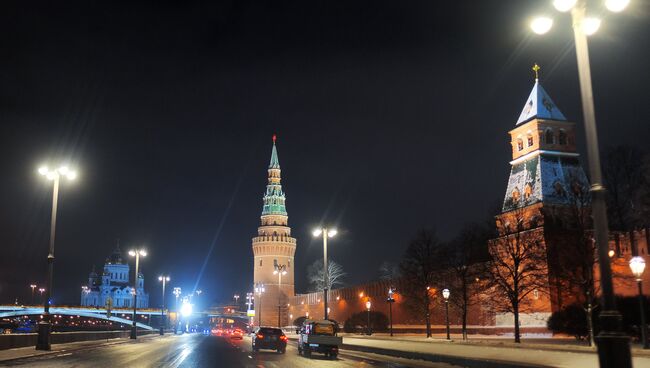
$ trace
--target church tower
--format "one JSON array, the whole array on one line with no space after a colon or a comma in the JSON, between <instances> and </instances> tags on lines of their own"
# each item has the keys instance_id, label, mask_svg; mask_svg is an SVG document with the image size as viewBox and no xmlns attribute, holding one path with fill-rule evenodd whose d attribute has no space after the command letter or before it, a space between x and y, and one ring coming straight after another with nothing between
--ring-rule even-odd
<instances>
[{"instance_id":1,"label":"church tower","mask_svg":"<svg viewBox=\"0 0 650 368\"><path fill-rule=\"evenodd\" d=\"M533 69L536 77L533 87L514 128L509 132L512 151L511 169L501 213L497 218L497 226L501 237L493 241L498 242L506 236L522 229L535 239L538 247L546 256L547 287L542 290L535 290L530 302L533 306L531 313L523 314L522 326L529 325L543 325L550 314L569 302L566 295L572 295L568 286L563 284L559 275L560 254L564 247L577 245L569 241L571 234L576 234L577 212L584 213L589 210L589 184L580 162L576 147L576 138L575 123L568 121L541 85L538 78L539 66L535 65Z\"/></svg>"},{"instance_id":2,"label":"church tower","mask_svg":"<svg viewBox=\"0 0 650 368\"><path fill-rule=\"evenodd\" d=\"M296 248L296 239L291 236L291 230L288 226L288 216L285 205L286 198L281 185L281 172L276 145L276 136L274 135L270 162L268 169L268 182L263 199L263 206L261 216L261 225L258 229L258 235L252 239L252 247L254 258L254 285L264 285L264 292L260 295L255 293L255 302L256 324L271 326L277 326L278 322L283 326L288 324L287 305L287 297L294 296L294 256Z\"/></svg>"}]
</instances>

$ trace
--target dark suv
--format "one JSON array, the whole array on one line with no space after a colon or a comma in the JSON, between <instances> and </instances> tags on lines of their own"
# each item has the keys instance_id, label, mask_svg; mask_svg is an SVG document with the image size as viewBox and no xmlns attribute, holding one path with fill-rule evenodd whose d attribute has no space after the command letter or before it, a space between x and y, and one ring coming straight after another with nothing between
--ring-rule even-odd
<instances>
[{"instance_id":1,"label":"dark suv","mask_svg":"<svg viewBox=\"0 0 650 368\"><path fill-rule=\"evenodd\" d=\"M269 327L258 327L255 331L252 340L252 348L253 352L257 352L260 349L268 349L275 350L280 353L286 353L287 337L281 329Z\"/></svg>"}]
</instances>

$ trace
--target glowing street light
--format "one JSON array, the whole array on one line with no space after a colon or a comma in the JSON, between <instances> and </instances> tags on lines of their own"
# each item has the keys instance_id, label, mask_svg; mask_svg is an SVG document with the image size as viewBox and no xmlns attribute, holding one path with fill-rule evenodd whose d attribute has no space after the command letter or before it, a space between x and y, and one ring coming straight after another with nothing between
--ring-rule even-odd
<instances>
[{"instance_id":1,"label":"glowing street light","mask_svg":"<svg viewBox=\"0 0 650 368\"><path fill-rule=\"evenodd\" d=\"M639 256L631 258L629 264L630 268L637 282L641 321L640 325L641 331L641 339L643 344L643 348L646 349L650 348L647 338L647 330L645 314L645 302L642 289L642 276L645 269L646 264L644 258Z\"/></svg>"},{"instance_id":2,"label":"glowing street light","mask_svg":"<svg viewBox=\"0 0 650 368\"><path fill-rule=\"evenodd\" d=\"M262 327L261 326L262 318L261 320L262 312L262 295L265 291L265 287L263 283L257 283L254 288L255 293L258 294L259 308L259 314L256 313L258 320L258 326ZM257 306L256 304L255 309L257 312Z\"/></svg>"},{"instance_id":3,"label":"glowing street light","mask_svg":"<svg viewBox=\"0 0 650 368\"><path fill-rule=\"evenodd\" d=\"M600 21L587 17L587 0L554 0L555 9L571 12L579 78L587 149L587 160L589 164L589 176L591 180L592 213L600 275L600 286L603 302L600 317L602 329L596 339L598 351L600 367L625 368L632 367L629 337L624 334L622 327L622 315L617 311L612 280L612 271L608 255L609 247L609 240L605 194L602 176L595 115L587 36L594 34L600 26ZM628 4L630 0L605 0L605 4L608 9L615 12L623 10ZM539 32L543 27L530 25L533 31L539 34L547 33L550 27L544 32Z\"/></svg>"},{"instance_id":4,"label":"glowing street light","mask_svg":"<svg viewBox=\"0 0 650 368\"><path fill-rule=\"evenodd\" d=\"M49 303L51 296L52 288L54 256L54 246L56 223L60 178L63 177L70 181L75 179L77 175L75 171L71 170L68 166L63 165L57 169L51 170L46 166L43 166L38 169L38 173L53 182L52 208L50 234L49 247L49 251L47 259L46 294L44 300L44 309L43 318L38 327L38 336L36 346L36 350L51 350L51 317L49 311Z\"/></svg>"},{"instance_id":5,"label":"glowing street light","mask_svg":"<svg viewBox=\"0 0 650 368\"><path fill-rule=\"evenodd\" d=\"M144 249L135 249L129 251L128 254L133 257L135 257L135 271L134 276L133 299L133 318L130 339L137 339L137 328L136 321L138 285L139 275L139 257L146 257L147 253Z\"/></svg>"},{"instance_id":6,"label":"glowing street light","mask_svg":"<svg viewBox=\"0 0 650 368\"><path fill-rule=\"evenodd\" d=\"M31 305L34 305L34 296L35 288L38 286L35 284L30 284L31 292Z\"/></svg>"},{"instance_id":7,"label":"glowing street light","mask_svg":"<svg viewBox=\"0 0 650 368\"><path fill-rule=\"evenodd\" d=\"M533 19L530 24L531 29L537 34L542 35L546 33L551 29L553 25L553 20L550 18L541 16Z\"/></svg>"},{"instance_id":8,"label":"glowing street light","mask_svg":"<svg viewBox=\"0 0 650 368\"><path fill-rule=\"evenodd\" d=\"M164 328L166 320L165 317L164 313L165 305L165 289L166 283L170 281L170 277L161 275L158 279L162 284L162 297L161 316L160 329L159 333L160 335L164 335Z\"/></svg>"},{"instance_id":9,"label":"glowing street light","mask_svg":"<svg viewBox=\"0 0 650 368\"><path fill-rule=\"evenodd\" d=\"M442 290L442 294L445 301L445 305L446 325L446 335L447 335L446 339L450 341L450 335L449 314L449 304L450 290L446 288Z\"/></svg>"},{"instance_id":10,"label":"glowing street light","mask_svg":"<svg viewBox=\"0 0 650 368\"><path fill-rule=\"evenodd\" d=\"M323 272L324 282L324 319L327 320L328 318L328 291L331 285L330 285L328 264L327 245L327 239L334 237L337 233L337 229L329 229L326 227L315 229L312 233L314 237L318 237L322 235L324 256L323 260L324 264Z\"/></svg>"},{"instance_id":11,"label":"glowing street light","mask_svg":"<svg viewBox=\"0 0 650 368\"><path fill-rule=\"evenodd\" d=\"M367 335L371 335L372 334L370 324L370 316L371 302L369 299L365 304L367 311Z\"/></svg>"},{"instance_id":12,"label":"glowing street light","mask_svg":"<svg viewBox=\"0 0 650 368\"><path fill-rule=\"evenodd\" d=\"M286 267L286 265L283 265L275 264L273 274L277 274L278 276L278 328L281 328L281 308L282 304L281 300L282 292L281 288L282 276L287 274Z\"/></svg>"},{"instance_id":13,"label":"glowing street light","mask_svg":"<svg viewBox=\"0 0 650 368\"><path fill-rule=\"evenodd\" d=\"M390 333L391 338L393 335L393 331L392 310L392 305L395 301L394 296L395 289L391 286L388 291L388 296L387 301L389 304L389 315Z\"/></svg>"}]
</instances>

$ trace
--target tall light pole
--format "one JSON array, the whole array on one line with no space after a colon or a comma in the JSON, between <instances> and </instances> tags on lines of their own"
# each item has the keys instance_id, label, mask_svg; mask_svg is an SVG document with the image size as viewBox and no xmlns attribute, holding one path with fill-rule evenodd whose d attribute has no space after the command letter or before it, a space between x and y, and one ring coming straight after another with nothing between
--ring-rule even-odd
<instances>
[{"instance_id":1,"label":"tall light pole","mask_svg":"<svg viewBox=\"0 0 650 368\"><path fill-rule=\"evenodd\" d=\"M84 285L84 286L81 287L83 293L87 296L90 292L91 291L89 287ZM82 307L83 305L87 305L87 303L85 304L82 303Z\"/></svg>"},{"instance_id":2,"label":"tall light pole","mask_svg":"<svg viewBox=\"0 0 650 368\"><path fill-rule=\"evenodd\" d=\"M235 305L238 306L238 300L240 296L238 295L240 294L234 294L233 297L235 300Z\"/></svg>"},{"instance_id":3,"label":"tall light pole","mask_svg":"<svg viewBox=\"0 0 650 368\"><path fill-rule=\"evenodd\" d=\"M159 334L164 336L164 331L165 321L166 321L164 313L165 305L165 290L166 282L170 282L170 277L161 275L158 279L162 282L162 296L161 315L161 319L160 330Z\"/></svg>"},{"instance_id":4,"label":"tall light pole","mask_svg":"<svg viewBox=\"0 0 650 368\"><path fill-rule=\"evenodd\" d=\"M647 330L645 314L645 302L642 289L642 276L646 265L644 260L641 256L636 256L631 259L629 263L630 268L637 281L639 302L640 312L640 319L641 339L644 349L648 349L650 347L648 343L647 336Z\"/></svg>"},{"instance_id":5,"label":"tall light pole","mask_svg":"<svg viewBox=\"0 0 650 368\"><path fill-rule=\"evenodd\" d=\"M45 288L42 288L42 287L38 289L39 293L40 293L41 303L45 302L44 301L43 296L44 291L45 293Z\"/></svg>"},{"instance_id":6,"label":"tall light pole","mask_svg":"<svg viewBox=\"0 0 650 368\"><path fill-rule=\"evenodd\" d=\"M393 335L393 330L392 309L392 305L395 301L394 296L393 296L395 291L391 286L388 291L388 296L387 301L389 304L389 314L390 334L391 338Z\"/></svg>"},{"instance_id":7,"label":"tall light pole","mask_svg":"<svg viewBox=\"0 0 650 368\"><path fill-rule=\"evenodd\" d=\"M38 286L35 284L30 284L31 292L31 305L34 305L34 296L35 288Z\"/></svg>"},{"instance_id":8,"label":"tall light pole","mask_svg":"<svg viewBox=\"0 0 650 368\"><path fill-rule=\"evenodd\" d=\"M247 316L250 316L251 307L253 303L254 299L253 293L249 292L246 294ZM253 327L252 318L253 317L250 317L249 324L249 326Z\"/></svg>"},{"instance_id":9,"label":"tall light pole","mask_svg":"<svg viewBox=\"0 0 650 368\"><path fill-rule=\"evenodd\" d=\"M565 12L571 11L584 120L591 187L590 191L592 196L592 213L596 246L598 250L598 255L600 276L600 284L602 292L601 330L596 338L600 367L606 367L627 368L632 367L629 337L624 334L622 327L622 316L617 310L614 295L610 260L608 256L609 246L608 226L606 208L606 193L602 178L593 96L589 58L587 36L594 34L599 29L600 19L586 17L587 0L554 0L553 4L557 10ZM548 32L552 26L552 19L546 18L536 18L531 25L535 33L542 34ZM615 12L623 10L630 0L605 0L605 4L608 9Z\"/></svg>"},{"instance_id":10,"label":"tall light pole","mask_svg":"<svg viewBox=\"0 0 650 368\"><path fill-rule=\"evenodd\" d=\"M135 257L135 271L134 278L133 301L133 318L131 331L130 338L133 339L137 339L137 327L136 323L137 301L137 297L139 274L139 259L141 256L144 257L147 255L146 251L142 249L136 250L130 250L129 253L130 256Z\"/></svg>"},{"instance_id":11,"label":"tall light pole","mask_svg":"<svg viewBox=\"0 0 650 368\"><path fill-rule=\"evenodd\" d=\"M286 265L283 265L275 264L275 269L273 273L278 275L278 328L281 328L281 309L282 303L281 298L282 294L281 287L282 276L286 274L287 273L286 269Z\"/></svg>"},{"instance_id":12,"label":"tall light pole","mask_svg":"<svg viewBox=\"0 0 650 368\"><path fill-rule=\"evenodd\" d=\"M324 265L323 271L324 283L324 293L323 297L324 303L324 319L327 320L328 318L328 291L330 287L329 272L328 264L327 245L327 239L333 237L337 234L337 230L324 227L323 228L317 229L313 231L313 236L317 237L322 235L323 243L323 249L324 255L323 259Z\"/></svg>"},{"instance_id":13,"label":"tall light pole","mask_svg":"<svg viewBox=\"0 0 650 368\"><path fill-rule=\"evenodd\" d=\"M255 292L258 296L259 305L258 324L258 326L262 327L262 318L261 320L262 312L262 295L265 291L265 287L263 283L257 283L254 288ZM257 306L255 308L257 311Z\"/></svg>"},{"instance_id":14,"label":"tall light pole","mask_svg":"<svg viewBox=\"0 0 650 368\"><path fill-rule=\"evenodd\" d=\"M39 174L43 175L49 180L53 182L52 208L49 247L49 251L47 259L47 268L45 293L43 320L39 322L37 343L36 344L36 350L51 350L51 343L50 339L52 326L51 323L51 316L49 312L49 307L53 285L54 247L59 188L60 180L62 176L70 180L74 180L77 175L75 171L69 169L68 166L62 166L54 170L50 170L47 166L43 166L38 169Z\"/></svg>"},{"instance_id":15,"label":"tall light pole","mask_svg":"<svg viewBox=\"0 0 650 368\"><path fill-rule=\"evenodd\" d=\"M367 335L371 335L372 334L370 324L370 317L371 301L369 300L364 304L366 305L367 313Z\"/></svg>"},{"instance_id":16,"label":"tall light pole","mask_svg":"<svg viewBox=\"0 0 650 368\"><path fill-rule=\"evenodd\" d=\"M446 326L446 339L450 341L450 334L449 313L449 304L450 290L446 288L442 290L442 294L445 301L445 306Z\"/></svg>"}]
</instances>

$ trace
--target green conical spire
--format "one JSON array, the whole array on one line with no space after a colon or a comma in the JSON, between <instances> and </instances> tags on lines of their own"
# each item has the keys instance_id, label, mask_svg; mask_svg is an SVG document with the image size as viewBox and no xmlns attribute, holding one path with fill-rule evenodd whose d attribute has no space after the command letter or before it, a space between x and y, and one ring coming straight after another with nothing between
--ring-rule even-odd
<instances>
[{"instance_id":1,"label":"green conical spire","mask_svg":"<svg viewBox=\"0 0 650 368\"><path fill-rule=\"evenodd\" d=\"M262 215L287 215L285 204L285 196L282 190L282 187L280 183L280 168L276 145L276 137L274 134L273 139L273 144L271 158L269 166L268 183L263 199L263 206Z\"/></svg>"},{"instance_id":2,"label":"green conical spire","mask_svg":"<svg viewBox=\"0 0 650 368\"><path fill-rule=\"evenodd\" d=\"M280 168L278 156L275 142L277 138L275 134L274 134L272 140L273 138L273 144L271 157L269 165L270 170L271 169L278 169Z\"/></svg>"}]
</instances>

